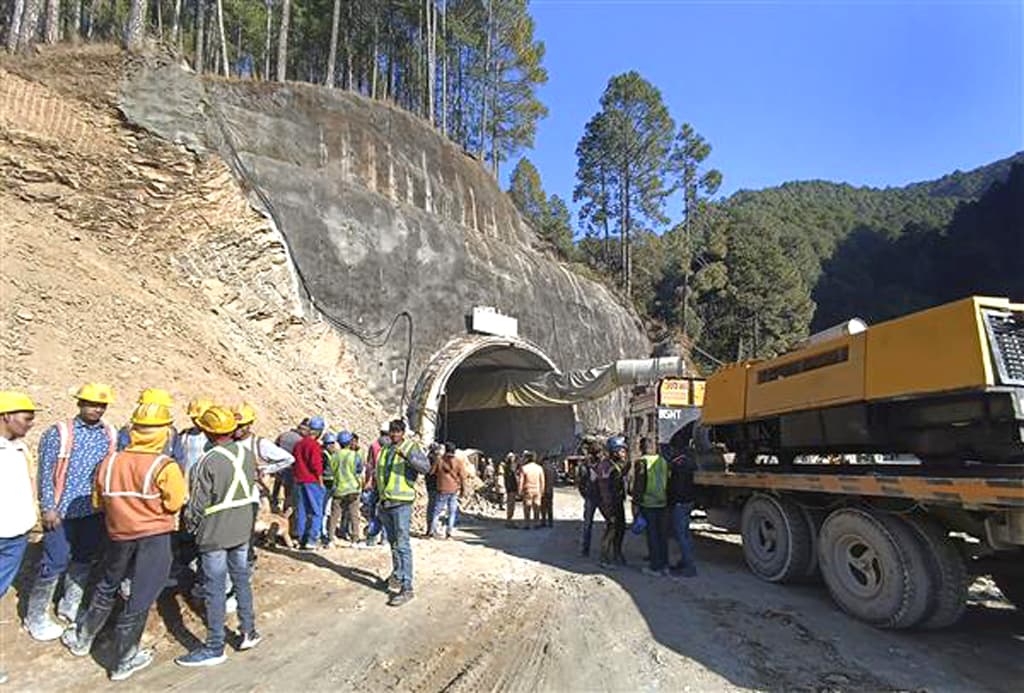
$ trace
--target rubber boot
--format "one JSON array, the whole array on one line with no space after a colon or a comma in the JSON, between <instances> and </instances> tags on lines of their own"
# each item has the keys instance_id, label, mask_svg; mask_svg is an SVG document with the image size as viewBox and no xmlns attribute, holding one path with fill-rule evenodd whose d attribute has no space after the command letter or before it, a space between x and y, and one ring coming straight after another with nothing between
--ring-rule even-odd
<instances>
[{"instance_id":1,"label":"rubber boot","mask_svg":"<svg viewBox=\"0 0 1024 693\"><path fill-rule=\"evenodd\" d=\"M122 614L115 625L115 633L114 652L117 663L110 673L110 680L119 681L129 678L136 672L150 665L153 661L153 654L151 650L138 648L144 630L148 614L148 609L132 614Z\"/></svg>"},{"instance_id":2,"label":"rubber boot","mask_svg":"<svg viewBox=\"0 0 1024 693\"><path fill-rule=\"evenodd\" d=\"M63 594L57 605L57 615L71 624L75 623L88 580L91 568L90 564L84 563L71 563L64 577L64 589Z\"/></svg>"},{"instance_id":3,"label":"rubber boot","mask_svg":"<svg viewBox=\"0 0 1024 693\"><path fill-rule=\"evenodd\" d=\"M67 628L61 638L62 642L74 656L80 657L88 655L95 639L106 623L114 606L116 598L96 591L87 609L79 620L78 624Z\"/></svg>"},{"instance_id":4,"label":"rubber boot","mask_svg":"<svg viewBox=\"0 0 1024 693\"><path fill-rule=\"evenodd\" d=\"M24 626L32 638L38 641L49 641L57 639L62 635L64 628L52 620L50 613L50 609L57 586L58 578L53 578L45 580L37 577L30 592Z\"/></svg>"}]
</instances>

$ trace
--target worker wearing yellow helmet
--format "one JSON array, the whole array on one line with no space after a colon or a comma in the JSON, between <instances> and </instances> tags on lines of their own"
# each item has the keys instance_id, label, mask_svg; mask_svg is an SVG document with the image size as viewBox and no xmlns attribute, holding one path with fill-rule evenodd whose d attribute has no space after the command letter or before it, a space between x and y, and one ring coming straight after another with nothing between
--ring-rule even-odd
<instances>
[{"instance_id":1,"label":"worker wearing yellow helmet","mask_svg":"<svg viewBox=\"0 0 1024 693\"><path fill-rule=\"evenodd\" d=\"M261 477L274 474L290 467L295 462L292 454L268 439L255 435L251 429L256 419L256 412L251 404L244 402L234 408L234 412L238 425L234 435L236 440L244 447L248 448L255 456L258 474Z\"/></svg>"},{"instance_id":2,"label":"worker wearing yellow helmet","mask_svg":"<svg viewBox=\"0 0 1024 693\"><path fill-rule=\"evenodd\" d=\"M21 392L1 391L0 396L0 599L4 596L19 571L27 544L27 538L37 519L30 476L28 451L22 439L33 425L36 407L30 397ZM7 681L7 674L0 669L0 684Z\"/></svg>"},{"instance_id":3,"label":"worker wearing yellow helmet","mask_svg":"<svg viewBox=\"0 0 1024 693\"><path fill-rule=\"evenodd\" d=\"M167 397L147 397L143 396L132 414L127 447L102 462L97 471L94 484L94 504L103 511L109 541L103 566L103 576L95 588L88 608L74 626L65 631L61 639L75 656L88 656L94 640L112 613L123 580L131 580L131 589L114 627L114 666L109 673L113 681L125 680L153 662L153 651L138 648L150 608L165 587L172 563L172 534L175 528L175 515L183 505L186 493L184 477L178 464L164 452L168 443L173 415Z\"/></svg>"},{"instance_id":4,"label":"worker wearing yellow helmet","mask_svg":"<svg viewBox=\"0 0 1024 693\"><path fill-rule=\"evenodd\" d=\"M229 573L234 585L242 640L239 650L254 648L262 639L255 627L255 615L249 571L249 551L259 493L256 481L256 460L252 448L241 444L234 436L240 422L233 410L213 404L195 422L206 434L211 446L189 472L189 498L184 515L185 527L194 534L205 582L207 637L202 646L175 660L177 664L187 667L210 666L225 661L226 580Z\"/></svg>"},{"instance_id":5,"label":"worker wearing yellow helmet","mask_svg":"<svg viewBox=\"0 0 1024 693\"><path fill-rule=\"evenodd\" d=\"M160 388L149 388L142 390L137 400L137 405L154 405L164 407L169 413L174 405L173 399L168 391ZM161 452L177 461L181 460L184 454L179 433L174 426L170 425L168 429L168 434L165 449ZM117 451L124 450L130 443L130 431L134 422L129 420L118 432L117 445ZM173 413L170 419L173 423Z\"/></svg>"},{"instance_id":6,"label":"worker wearing yellow helmet","mask_svg":"<svg viewBox=\"0 0 1024 693\"><path fill-rule=\"evenodd\" d=\"M192 422L192 426L179 434L179 451L175 458L187 474L191 468L202 456L208 445L207 437L202 428L198 425L198 421L202 414L213 405L212 399L204 397L198 397L189 401L186 410L188 415Z\"/></svg>"},{"instance_id":7,"label":"worker wearing yellow helmet","mask_svg":"<svg viewBox=\"0 0 1024 693\"><path fill-rule=\"evenodd\" d=\"M64 629L51 618L50 605L63 579L62 595L56 611L59 616L71 623L75 620L92 564L98 553L104 532L102 518L91 503L92 480L99 464L116 450L116 430L102 420L108 406L114 402L114 392L110 386L102 383L86 383L70 394L79 408L77 416L54 424L43 433L39 446L37 482L43 529L42 552L35 581L29 595L24 625L34 639L43 641L57 639Z\"/></svg>"}]
</instances>

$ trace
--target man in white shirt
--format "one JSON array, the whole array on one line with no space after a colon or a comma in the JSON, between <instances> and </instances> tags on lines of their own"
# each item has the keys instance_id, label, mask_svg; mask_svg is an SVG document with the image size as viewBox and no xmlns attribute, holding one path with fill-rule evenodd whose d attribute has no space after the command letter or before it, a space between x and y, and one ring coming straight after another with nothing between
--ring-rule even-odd
<instances>
[{"instance_id":1,"label":"man in white shirt","mask_svg":"<svg viewBox=\"0 0 1024 693\"><path fill-rule=\"evenodd\" d=\"M27 544L27 535L36 523L37 517L29 468L28 452L22 440L33 424L36 408L29 396L19 392L3 391L0 395L0 598L4 595L18 573ZM8 678L4 671L0 669L0 683L6 682Z\"/></svg>"}]
</instances>

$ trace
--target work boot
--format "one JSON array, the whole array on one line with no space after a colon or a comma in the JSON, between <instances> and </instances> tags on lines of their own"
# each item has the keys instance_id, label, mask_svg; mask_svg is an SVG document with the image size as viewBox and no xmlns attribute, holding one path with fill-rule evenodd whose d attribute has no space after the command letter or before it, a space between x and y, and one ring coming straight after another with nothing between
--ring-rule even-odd
<instances>
[{"instance_id":1,"label":"work boot","mask_svg":"<svg viewBox=\"0 0 1024 693\"><path fill-rule=\"evenodd\" d=\"M30 592L26 615L23 625L33 639L40 641L49 641L57 639L62 635L64 628L51 619L50 609L57 586L58 578L42 579L37 577Z\"/></svg>"},{"instance_id":2,"label":"work boot","mask_svg":"<svg viewBox=\"0 0 1024 693\"><path fill-rule=\"evenodd\" d=\"M114 652L116 664L110 675L111 681L120 681L129 678L136 672L150 665L153 660L153 654L151 650L138 648L144 630L148 614L148 609L132 614L122 614L115 625L114 638Z\"/></svg>"},{"instance_id":3,"label":"work boot","mask_svg":"<svg viewBox=\"0 0 1024 693\"><path fill-rule=\"evenodd\" d=\"M392 595L387 602L388 606L397 607L404 605L414 598L414 591L410 588L404 588L399 592Z\"/></svg>"},{"instance_id":4,"label":"work boot","mask_svg":"<svg viewBox=\"0 0 1024 693\"><path fill-rule=\"evenodd\" d=\"M386 578L378 580L378 585L385 588L390 591L397 591L401 589L401 582L393 573Z\"/></svg>"},{"instance_id":5,"label":"work boot","mask_svg":"<svg viewBox=\"0 0 1024 693\"><path fill-rule=\"evenodd\" d=\"M57 616L72 624L76 622L79 609L89 577L91 566L87 563L78 563L72 562L64 576L63 589L63 594L57 605Z\"/></svg>"},{"instance_id":6,"label":"work boot","mask_svg":"<svg viewBox=\"0 0 1024 693\"><path fill-rule=\"evenodd\" d=\"M88 608L82 616L77 625L70 626L61 637L62 642L74 656L80 657L88 655L96 637L103 628L114 606L115 597L109 597L101 593L97 592L92 598Z\"/></svg>"}]
</instances>

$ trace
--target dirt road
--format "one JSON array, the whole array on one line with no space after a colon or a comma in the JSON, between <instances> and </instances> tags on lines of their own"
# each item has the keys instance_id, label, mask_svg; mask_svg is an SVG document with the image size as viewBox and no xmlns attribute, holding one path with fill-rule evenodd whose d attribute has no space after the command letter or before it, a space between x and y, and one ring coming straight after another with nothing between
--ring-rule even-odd
<instances>
[{"instance_id":1,"label":"dirt road","mask_svg":"<svg viewBox=\"0 0 1024 693\"><path fill-rule=\"evenodd\" d=\"M837 612L821 586L778 587L758 581L747 572L733 537L703 533L699 539L701 576L685 581L647 578L638 572L643 550L638 537L626 539L631 567L607 573L578 555L578 499L568 490L559 490L554 529L529 531L506 529L500 520L465 518L458 541L414 540L417 598L403 609L389 609L373 581L390 567L387 549L338 549L322 553L262 552L259 565L260 628L266 640L255 652L231 653L227 664L210 670L183 670L170 661L201 633L195 625L174 627L156 642L158 663L120 688L179 690L387 690L445 691L801 689L806 690L1012 690L1024 679L1024 616L1011 608L973 604L961 626L939 633L887 633L864 626ZM111 686L92 659L74 660L57 645L32 644L13 624L13 595L7 596L2 613L4 657L16 689L78 689Z\"/></svg>"}]
</instances>

